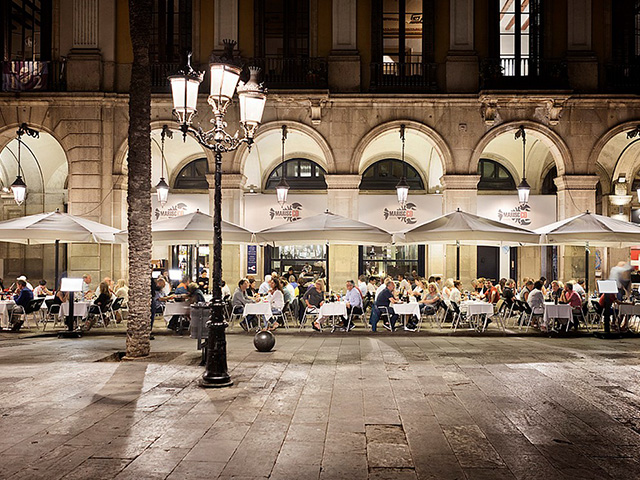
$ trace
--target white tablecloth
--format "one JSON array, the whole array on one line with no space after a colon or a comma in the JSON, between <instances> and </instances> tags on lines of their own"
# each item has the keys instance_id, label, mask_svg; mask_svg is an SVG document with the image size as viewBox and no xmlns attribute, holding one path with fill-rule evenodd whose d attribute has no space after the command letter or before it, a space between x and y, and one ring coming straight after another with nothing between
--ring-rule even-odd
<instances>
[{"instance_id":1,"label":"white tablecloth","mask_svg":"<svg viewBox=\"0 0 640 480\"><path fill-rule=\"evenodd\" d=\"M88 301L82 301L78 302L74 302L74 316L83 318L86 316L88 309L92 302ZM65 317L69 315L69 302L66 302L61 305L61 315Z\"/></svg>"},{"instance_id":2,"label":"white tablecloth","mask_svg":"<svg viewBox=\"0 0 640 480\"><path fill-rule=\"evenodd\" d=\"M620 304L619 307L619 312L618 310L619 315L640 315L640 304Z\"/></svg>"},{"instance_id":3,"label":"white tablecloth","mask_svg":"<svg viewBox=\"0 0 640 480\"><path fill-rule=\"evenodd\" d=\"M342 302L335 302L331 303L325 302L319 309L318 321L324 317L335 316L340 316L347 319L347 312L346 303Z\"/></svg>"},{"instance_id":4,"label":"white tablecloth","mask_svg":"<svg viewBox=\"0 0 640 480\"><path fill-rule=\"evenodd\" d=\"M391 305L394 312L399 315L412 315L419 319L420 319L420 306L418 303L414 303L410 302L411 303L405 303L395 304Z\"/></svg>"},{"instance_id":5,"label":"white tablecloth","mask_svg":"<svg viewBox=\"0 0 640 480\"><path fill-rule=\"evenodd\" d=\"M461 306L467 309L468 315L491 315L494 313L494 309L493 304L485 302L475 301L465 301L461 303Z\"/></svg>"},{"instance_id":6,"label":"white tablecloth","mask_svg":"<svg viewBox=\"0 0 640 480\"><path fill-rule=\"evenodd\" d=\"M265 320L269 321L273 315L271 309L270 303L266 302L261 302L257 303L247 303L244 308L243 317L245 317L248 315L260 315L264 316Z\"/></svg>"},{"instance_id":7,"label":"white tablecloth","mask_svg":"<svg viewBox=\"0 0 640 480\"><path fill-rule=\"evenodd\" d=\"M167 302L165 305L164 316L183 315L190 315L190 304L187 302Z\"/></svg>"},{"instance_id":8,"label":"white tablecloth","mask_svg":"<svg viewBox=\"0 0 640 480\"><path fill-rule=\"evenodd\" d=\"M545 325L549 325L549 319L565 319L570 320L572 317L572 309L570 305L566 304L557 304L549 302L544 302L544 320Z\"/></svg>"}]
</instances>

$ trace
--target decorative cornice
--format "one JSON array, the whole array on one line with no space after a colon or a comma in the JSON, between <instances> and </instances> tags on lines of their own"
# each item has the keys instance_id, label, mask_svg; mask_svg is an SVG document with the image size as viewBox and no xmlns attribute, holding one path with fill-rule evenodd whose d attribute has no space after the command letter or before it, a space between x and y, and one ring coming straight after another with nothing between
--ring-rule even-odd
<instances>
[{"instance_id":1,"label":"decorative cornice","mask_svg":"<svg viewBox=\"0 0 640 480\"><path fill-rule=\"evenodd\" d=\"M243 189L246 184L247 178L246 176L240 173L223 173L222 178L222 182L221 189ZM210 188L214 188L214 174L207 174L207 179L209 182ZM211 176L211 178L208 177Z\"/></svg>"},{"instance_id":2,"label":"decorative cornice","mask_svg":"<svg viewBox=\"0 0 640 480\"><path fill-rule=\"evenodd\" d=\"M327 188L330 190L345 189L358 189L361 181L361 175L351 175L329 174L325 176L325 180L327 184Z\"/></svg>"},{"instance_id":3,"label":"decorative cornice","mask_svg":"<svg viewBox=\"0 0 640 480\"><path fill-rule=\"evenodd\" d=\"M441 183L445 190L477 190L477 185L480 180L480 175L443 175L441 178Z\"/></svg>"},{"instance_id":4,"label":"decorative cornice","mask_svg":"<svg viewBox=\"0 0 640 480\"><path fill-rule=\"evenodd\" d=\"M595 190L600 177L596 175L564 175L555 178L554 181L557 187L558 191L569 190Z\"/></svg>"}]
</instances>

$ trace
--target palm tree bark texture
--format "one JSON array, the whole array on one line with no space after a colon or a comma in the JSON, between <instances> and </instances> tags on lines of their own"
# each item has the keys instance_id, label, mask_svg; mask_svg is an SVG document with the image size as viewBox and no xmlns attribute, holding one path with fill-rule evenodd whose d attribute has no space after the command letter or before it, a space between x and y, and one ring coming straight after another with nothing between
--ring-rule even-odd
<instances>
[{"instance_id":1,"label":"palm tree bark texture","mask_svg":"<svg viewBox=\"0 0 640 480\"><path fill-rule=\"evenodd\" d=\"M128 259L130 292L126 347L126 357L146 357L150 352L151 308L151 206L151 82L149 52L151 16L151 0L129 0L130 32L133 50L133 60L129 93L128 164L128 216L129 254Z\"/></svg>"}]
</instances>

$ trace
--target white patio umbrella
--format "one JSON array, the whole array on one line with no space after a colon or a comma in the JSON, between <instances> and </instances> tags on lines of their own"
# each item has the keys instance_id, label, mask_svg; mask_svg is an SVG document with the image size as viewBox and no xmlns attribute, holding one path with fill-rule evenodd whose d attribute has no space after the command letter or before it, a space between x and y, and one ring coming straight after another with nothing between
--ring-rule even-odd
<instances>
[{"instance_id":1,"label":"white patio umbrella","mask_svg":"<svg viewBox=\"0 0 640 480\"><path fill-rule=\"evenodd\" d=\"M199 211L195 212L156 222L152 226L152 236L154 244L174 244L178 241L184 243L190 244L199 243L213 243L213 220L211 216ZM228 243L250 243L254 242L254 236L252 232L240 226L223 220L222 223L222 232L223 242Z\"/></svg>"},{"instance_id":2,"label":"white patio umbrella","mask_svg":"<svg viewBox=\"0 0 640 480\"><path fill-rule=\"evenodd\" d=\"M585 247L585 282L588 290L589 264L589 247L593 246L621 248L640 244L640 225L592 213L588 211L579 215L553 223L537 229L535 233L540 235L540 243L551 245L569 245Z\"/></svg>"},{"instance_id":3,"label":"white patio umbrella","mask_svg":"<svg viewBox=\"0 0 640 480\"><path fill-rule=\"evenodd\" d=\"M465 212L459 210L443 215L397 235L397 239L409 244L416 243L455 243L457 247L456 252L456 278L460 275L459 253L461 244L469 245L486 244L508 245L537 244L539 236L529 230Z\"/></svg>"},{"instance_id":4,"label":"white patio umbrella","mask_svg":"<svg viewBox=\"0 0 640 480\"><path fill-rule=\"evenodd\" d=\"M56 211L26 216L0 222L0 241L30 245L39 244L55 244L55 283L54 288L58 289L58 269L59 243L117 243L116 235L119 231L118 229L92 221L82 217Z\"/></svg>"},{"instance_id":5,"label":"white patio umbrella","mask_svg":"<svg viewBox=\"0 0 640 480\"><path fill-rule=\"evenodd\" d=\"M393 235L375 226L325 211L324 213L294 221L266 229L256 233L256 240L260 243L266 243L282 245L293 245L303 243L327 243L327 266L329 261L329 244L370 245L384 245L393 243ZM328 267L327 269L327 287L329 283Z\"/></svg>"}]
</instances>

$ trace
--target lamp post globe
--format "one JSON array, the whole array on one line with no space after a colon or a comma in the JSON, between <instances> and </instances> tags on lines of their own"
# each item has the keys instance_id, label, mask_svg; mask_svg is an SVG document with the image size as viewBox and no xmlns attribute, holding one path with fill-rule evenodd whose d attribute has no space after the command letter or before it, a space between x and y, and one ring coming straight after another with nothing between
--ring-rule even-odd
<instances>
[{"instance_id":1,"label":"lamp post globe","mask_svg":"<svg viewBox=\"0 0 640 480\"><path fill-rule=\"evenodd\" d=\"M21 175L18 175L15 180L10 187L12 191L14 197L14 201L15 201L17 205L21 205L24 201L26 197L26 189L27 187Z\"/></svg>"},{"instance_id":2,"label":"lamp post globe","mask_svg":"<svg viewBox=\"0 0 640 480\"><path fill-rule=\"evenodd\" d=\"M244 143L251 147L256 130L262 120L266 98L266 90L257 80L260 69L251 68L249 81L239 84L243 68L238 59L234 58L233 51L236 41L224 40L225 52L219 57L212 57L209 68L211 77L210 82L210 94L207 100L213 112L212 128L206 131L199 126L192 126L193 120L197 112L197 100L199 87L204 75L191 69L189 54L187 67L177 74L169 77L173 99L173 111L185 139L187 134L193 137L204 147L212 151L215 155L213 222L214 236L213 240L212 297L206 349L206 366L200 385L204 387L225 387L233 384L228 372L227 365L225 330L227 325L224 319L221 285L222 275L222 154L236 150ZM240 100L240 122L245 134L243 138L227 133L224 117L236 91Z\"/></svg>"}]
</instances>

